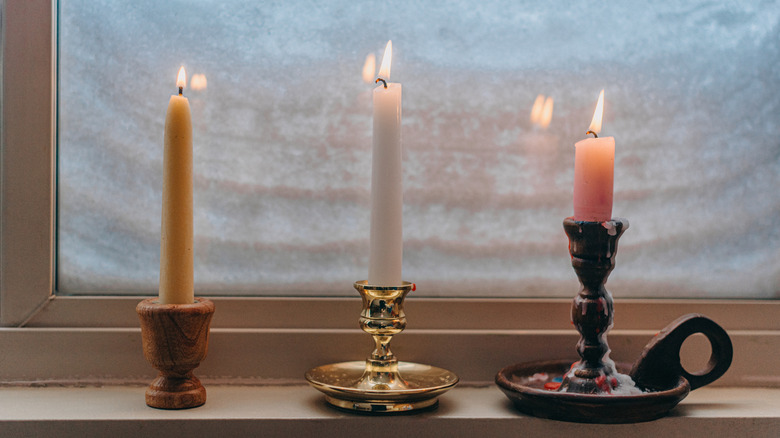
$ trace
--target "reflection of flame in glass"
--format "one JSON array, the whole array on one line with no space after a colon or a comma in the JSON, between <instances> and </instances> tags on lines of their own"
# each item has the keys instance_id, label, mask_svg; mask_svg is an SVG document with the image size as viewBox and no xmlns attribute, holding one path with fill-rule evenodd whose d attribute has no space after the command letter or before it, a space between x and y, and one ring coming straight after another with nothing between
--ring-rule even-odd
<instances>
[{"instance_id":1,"label":"reflection of flame in glass","mask_svg":"<svg viewBox=\"0 0 780 438\"><path fill-rule=\"evenodd\" d=\"M598 101L591 124L590 123L589 131L593 131L597 134L600 133L602 126L603 104L604 100L604 90L602 89L600 93Z\"/></svg>"},{"instance_id":2,"label":"reflection of flame in glass","mask_svg":"<svg viewBox=\"0 0 780 438\"><path fill-rule=\"evenodd\" d=\"M363 68L362 76L364 83L373 83L375 78L376 66L376 59L375 54L371 53L367 55Z\"/></svg>"},{"instance_id":3,"label":"reflection of flame in glass","mask_svg":"<svg viewBox=\"0 0 780 438\"><path fill-rule=\"evenodd\" d=\"M389 82L390 76L391 65L392 55L392 42L393 41L389 40L386 46L383 58L378 76L383 79Z\"/></svg>"},{"instance_id":4,"label":"reflection of flame in glass","mask_svg":"<svg viewBox=\"0 0 780 438\"><path fill-rule=\"evenodd\" d=\"M184 88L186 85L186 75L184 67L182 66L179 71L178 73L177 80L177 87L180 88Z\"/></svg>"},{"instance_id":5,"label":"reflection of flame in glass","mask_svg":"<svg viewBox=\"0 0 780 438\"><path fill-rule=\"evenodd\" d=\"M540 94L536 98L533 105L530 117L530 121L535 124L539 122L543 107L544 103L544 95Z\"/></svg>"},{"instance_id":6,"label":"reflection of flame in glass","mask_svg":"<svg viewBox=\"0 0 780 438\"><path fill-rule=\"evenodd\" d=\"M548 127L552 119L554 102L553 98L548 96L545 101L543 108L539 117L539 126L544 129Z\"/></svg>"},{"instance_id":7,"label":"reflection of flame in glass","mask_svg":"<svg viewBox=\"0 0 780 438\"><path fill-rule=\"evenodd\" d=\"M207 88L207 80L205 74L196 74L191 77L190 85L193 90L203 90Z\"/></svg>"}]
</instances>

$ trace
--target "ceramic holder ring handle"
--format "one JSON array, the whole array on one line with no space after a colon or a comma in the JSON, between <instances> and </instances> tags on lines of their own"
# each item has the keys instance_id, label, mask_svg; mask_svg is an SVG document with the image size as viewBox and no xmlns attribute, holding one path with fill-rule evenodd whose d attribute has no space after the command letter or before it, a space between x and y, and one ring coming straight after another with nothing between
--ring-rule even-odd
<instances>
[{"instance_id":1,"label":"ceramic holder ring handle","mask_svg":"<svg viewBox=\"0 0 780 438\"><path fill-rule=\"evenodd\" d=\"M681 317L671 323L654 337L647 345L639 358L632 368L630 375L639 387L656 389L668 387L681 376L686 378L690 384L692 390L706 385L718 379L727 371L731 364L733 355L733 348L731 340L725 330L712 320L700 314L689 314ZM698 372L691 373L685 370L680 361L680 351L685 340L690 336L699 332L706 336L710 343L712 352L707 365L704 369Z\"/></svg>"}]
</instances>

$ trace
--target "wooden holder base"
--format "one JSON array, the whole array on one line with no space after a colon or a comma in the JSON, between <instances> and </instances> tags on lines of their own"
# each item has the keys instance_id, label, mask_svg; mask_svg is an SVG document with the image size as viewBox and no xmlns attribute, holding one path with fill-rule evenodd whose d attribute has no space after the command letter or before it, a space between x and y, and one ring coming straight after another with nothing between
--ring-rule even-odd
<instances>
[{"instance_id":1,"label":"wooden holder base","mask_svg":"<svg viewBox=\"0 0 780 438\"><path fill-rule=\"evenodd\" d=\"M160 373L147 390L145 397L147 406L163 409L185 409L203 405L206 400L206 390L192 372L207 355L210 322L215 309L213 302L204 298L196 298L194 304L159 304L156 297L140 302L136 308L141 324L144 356Z\"/></svg>"}]
</instances>

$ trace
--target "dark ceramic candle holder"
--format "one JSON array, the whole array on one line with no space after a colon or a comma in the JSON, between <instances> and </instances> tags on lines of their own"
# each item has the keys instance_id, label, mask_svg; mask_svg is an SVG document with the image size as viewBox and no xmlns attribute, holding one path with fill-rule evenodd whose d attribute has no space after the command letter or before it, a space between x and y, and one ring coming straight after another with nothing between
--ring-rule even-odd
<instances>
[{"instance_id":1,"label":"dark ceramic candle holder","mask_svg":"<svg viewBox=\"0 0 780 438\"><path fill-rule=\"evenodd\" d=\"M626 423L652 420L665 415L692 390L712 382L724 374L730 365L733 353L732 344L726 332L719 325L702 315L696 314L685 315L669 325L650 341L635 364L616 364L610 359L606 335L613 325L613 300L604 285L614 267L618 239L628 227L628 221L618 218L605 222L587 222L566 218L563 225L569 240L569 248L573 267L581 283L581 288L572 305L571 318L581 337L576 347L580 360L572 364L571 360L540 361L511 365L501 370L496 377L496 383L520 411L539 417L587 423ZM702 333L708 338L712 347L712 353L707 368L697 373L688 373L680 363L680 350L685 339L696 333Z\"/></svg>"}]
</instances>

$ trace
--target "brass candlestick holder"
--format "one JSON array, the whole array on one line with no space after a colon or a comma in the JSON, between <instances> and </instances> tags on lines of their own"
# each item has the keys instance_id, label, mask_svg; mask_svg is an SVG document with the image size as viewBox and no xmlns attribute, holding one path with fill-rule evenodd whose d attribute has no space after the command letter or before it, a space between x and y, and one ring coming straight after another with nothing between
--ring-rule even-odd
<instances>
[{"instance_id":1,"label":"brass candlestick holder","mask_svg":"<svg viewBox=\"0 0 780 438\"><path fill-rule=\"evenodd\" d=\"M145 397L147 406L163 409L180 409L191 408L203 405L206 400L206 391L198 378L194 376L193 371L207 355L210 322L215 309L213 302L204 298L196 298L193 304L159 304L157 298L150 298L138 303L136 310L140 317L144 356L160 373L146 390Z\"/></svg>"},{"instance_id":2,"label":"brass candlestick holder","mask_svg":"<svg viewBox=\"0 0 780 438\"><path fill-rule=\"evenodd\" d=\"M403 309L403 301L414 285L404 281L402 286L389 287L369 285L367 281L359 281L353 285L362 297L363 310L360 315L359 323L362 330L372 335L375 342L375 347L369 358L364 361L353 361L320 366L306 371L305 378L315 388L325 394L327 403L338 408L362 412L379 413L405 412L435 407L438 402L437 397L457 384L459 378L450 371L426 365L398 361L390 349L389 344L393 336L406 328L406 319Z\"/></svg>"},{"instance_id":3,"label":"brass candlestick holder","mask_svg":"<svg viewBox=\"0 0 780 438\"><path fill-rule=\"evenodd\" d=\"M615 364L610 358L606 335L613 325L613 300L604 285L615 264L618 239L628 227L627 220L617 218L604 222L587 222L566 218L563 223L569 242L572 265L582 285L572 304L571 319L581 336L576 348L581 360L573 362L569 360L538 361L511 365L498 372L495 382L519 410L534 416L586 423L626 423L652 420L664 416L692 390L712 382L724 374L730 365L733 353L732 344L725 330L704 315L688 314L673 322L651 340L635 364ZM702 333L710 340L712 352L707 369L697 373L688 373L680 363L680 350L685 339L694 333Z\"/></svg>"}]
</instances>

